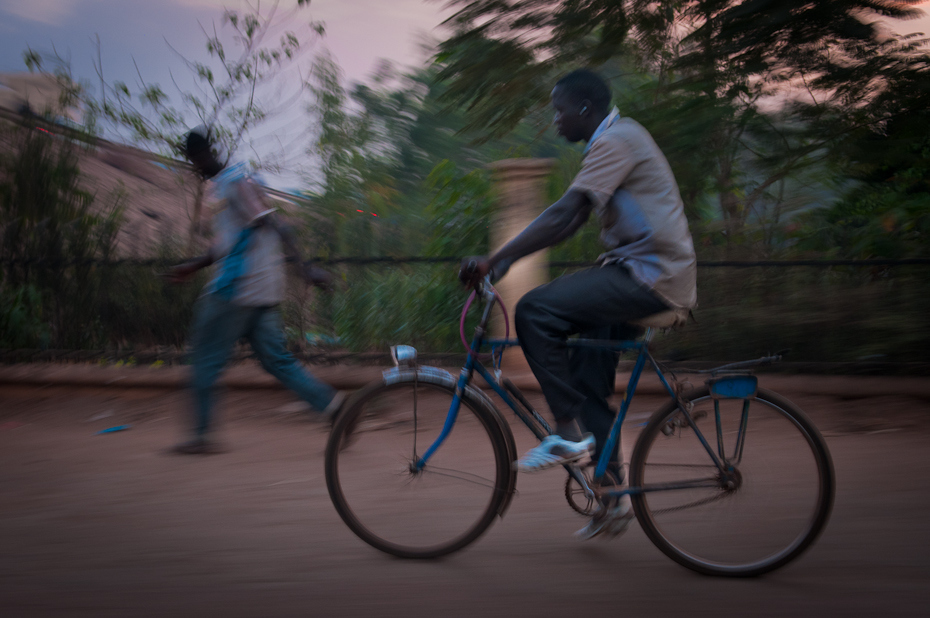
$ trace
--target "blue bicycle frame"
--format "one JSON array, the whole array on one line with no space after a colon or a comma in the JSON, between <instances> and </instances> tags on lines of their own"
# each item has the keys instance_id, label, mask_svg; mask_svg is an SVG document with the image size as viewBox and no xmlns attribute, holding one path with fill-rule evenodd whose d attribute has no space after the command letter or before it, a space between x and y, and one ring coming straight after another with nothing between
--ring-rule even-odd
<instances>
[{"instance_id":1,"label":"blue bicycle frame","mask_svg":"<svg viewBox=\"0 0 930 618\"><path fill-rule=\"evenodd\" d=\"M487 303L470 345L470 352L457 380L455 392L441 433L420 458L412 465L420 471L450 433L455 423L465 389L477 371L516 415L540 440L552 433L551 427L530 405L516 387L506 378L501 379L499 367L492 373L478 358L479 353L486 345L491 347L492 359L499 359L505 348L520 345L515 339L494 339L485 341L486 328L495 299L494 292L485 289L480 293ZM664 375L648 348L655 330L648 327L642 340L628 341L577 339L569 341L569 346L595 348L621 352L636 350L637 356L620 409L614 421L598 461L593 478L598 484L606 472L610 456L620 437L620 431L641 376L647 363L653 368L665 389L678 404L679 408L717 468L726 480L730 467L723 460L723 451L718 455L695 425L690 413ZM600 495L618 496L645 492L721 485L721 477L716 477L640 488L636 487L603 490ZM596 495L576 466L568 464L564 467L590 497ZM745 414L739 435L745 435Z\"/></svg>"}]
</instances>

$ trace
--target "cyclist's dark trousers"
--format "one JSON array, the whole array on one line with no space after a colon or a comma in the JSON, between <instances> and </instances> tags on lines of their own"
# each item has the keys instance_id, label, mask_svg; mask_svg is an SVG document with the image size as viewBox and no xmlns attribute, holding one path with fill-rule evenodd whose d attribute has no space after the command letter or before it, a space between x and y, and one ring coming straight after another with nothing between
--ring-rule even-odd
<instances>
[{"instance_id":1,"label":"cyclist's dark trousers","mask_svg":"<svg viewBox=\"0 0 930 618\"><path fill-rule=\"evenodd\" d=\"M630 325L630 321L668 310L665 303L632 278L624 265L612 264L580 271L560 277L527 293L517 304L515 315L516 331L529 364L541 387L550 409L557 420L578 419L585 429L595 436L597 443L597 458L606 441L615 414L609 407L606 399L613 394L619 353L599 349L569 348L566 342L568 337L576 334L585 338L618 340L634 338L641 333L641 328ZM619 441L611 461L619 460Z\"/></svg>"}]
</instances>

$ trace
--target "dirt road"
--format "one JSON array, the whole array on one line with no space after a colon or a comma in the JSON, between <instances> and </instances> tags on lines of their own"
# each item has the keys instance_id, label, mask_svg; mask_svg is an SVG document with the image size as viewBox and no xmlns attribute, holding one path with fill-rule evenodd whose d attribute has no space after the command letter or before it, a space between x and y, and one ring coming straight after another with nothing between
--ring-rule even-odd
<instances>
[{"instance_id":1,"label":"dirt road","mask_svg":"<svg viewBox=\"0 0 930 618\"><path fill-rule=\"evenodd\" d=\"M165 455L163 450L179 438L188 402L183 391L138 389L4 386L0 389L0 617L9 618L40 616L406 616L541 616L594 615L629 616L926 616L930 605L930 465L930 400L888 395L847 399L794 392L785 378L777 388L807 411L826 436L835 463L838 487L832 519L816 545L792 566L759 579L739 581L702 577L676 565L659 552L636 526L616 541L580 543L570 536L583 522L564 503L560 470L521 478L511 510L481 540L461 553L435 562L406 562L380 554L354 537L337 517L324 487L322 455L327 431L296 411L288 394L273 390L229 391L223 401L222 436L230 452L208 458ZM659 406L659 399L644 397L630 413L642 414ZM514 427L519 450L532 446L527 431ZM97 434L101 429L130 424L125 431Z\"/></svg>"}]
</instances>

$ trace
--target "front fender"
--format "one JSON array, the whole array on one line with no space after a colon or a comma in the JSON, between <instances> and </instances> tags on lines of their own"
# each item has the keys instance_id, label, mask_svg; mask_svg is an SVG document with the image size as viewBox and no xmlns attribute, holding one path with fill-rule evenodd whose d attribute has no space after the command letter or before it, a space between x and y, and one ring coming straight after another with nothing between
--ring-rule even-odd
<instances>
[{"instance_id":1,"label":"front fender","mask_svg":"<svg viewBox=\"0 0 930 618\"><path fill-rule=\"evenodd\" d=\"M467 385L464 397L483 407L495 422L504 440L511 471L508 477L507 496L503 502L498 514L502 517L509 506L516 491L517 472L512 467L517 458L517 452L514 438L508 422L503 417L488 395L482 390L471 385ZM385 384L389 385L415 379L421 382L434 384L447 387L454 390L457 384L457 379L450 372L436 367L423 365L415 368L407 367L396 367L383 371L382 378Z\"/></svg>"}]
</instances>

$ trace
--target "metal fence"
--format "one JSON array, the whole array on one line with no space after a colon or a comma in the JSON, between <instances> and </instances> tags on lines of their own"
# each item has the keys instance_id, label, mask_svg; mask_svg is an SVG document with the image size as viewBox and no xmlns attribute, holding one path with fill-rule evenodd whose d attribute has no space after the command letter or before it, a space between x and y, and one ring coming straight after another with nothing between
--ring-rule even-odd
<instances>
[{"instance_id":1,"label":"metal fence","mask_svg":"<svg viewBox=\"0 0 930 618\"><path fill-rule=\"evenodd\" d=\"M776 350L789 349L787 369L826 363L838 371L885 371L926 373L930 358L930 258L861 260L699 261L699 305L694 314L696 321L679 331L656 337L656 354L672 362L712 362L752 357ZM331 295L313 294L294 278L283 312L292 350L309 363L387 363L387 345L407 342L421 347L422 357L441 364L455 364L462 359L458 333L458 315L465 297L454 276L460 257L342 257L319 261L339 274L344 283ZM84 277L66 289L83 289L81 298L55 297L51 290L42 292L41 320L47 340L36 345L18 346L0 345L0 362L126 362L142 364L186 362L185 341L199 287L174 288L155 275L176 261L163 259L56 261L35 259L0 264L29 272L58 271L63 279ZM585 262L551 262L552 274L592 265ZM250 352L243 348L238 358L246 358Z\"/></svg>"}]
</instances>

